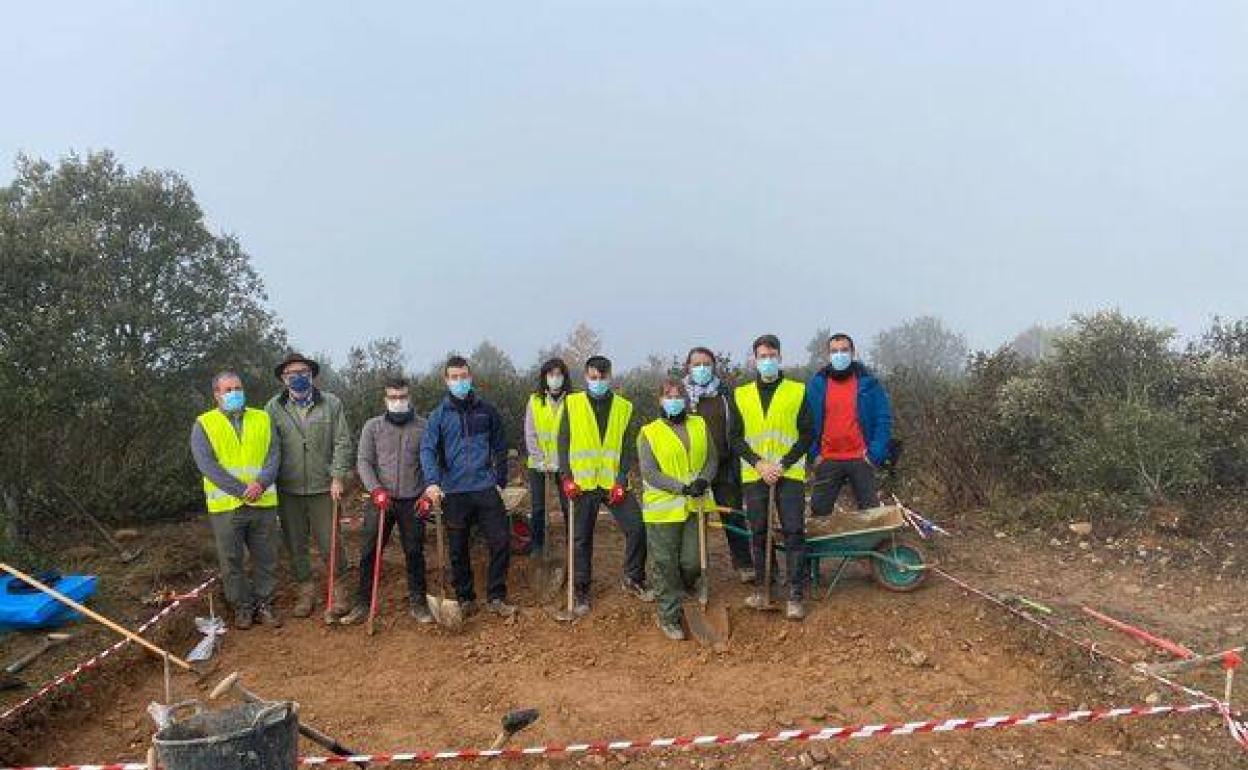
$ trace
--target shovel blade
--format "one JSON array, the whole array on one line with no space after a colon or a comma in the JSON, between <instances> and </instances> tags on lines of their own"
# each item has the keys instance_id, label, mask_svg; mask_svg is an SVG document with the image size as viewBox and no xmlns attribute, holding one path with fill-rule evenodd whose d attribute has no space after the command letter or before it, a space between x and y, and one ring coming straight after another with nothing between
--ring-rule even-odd
<instances>
[{"instance_id":1,"label":"shovel blade","mask_svg":"<svg viewBox=\"0 0 1248 770\"><path fill-rule=\"evenodd\" d=\"M463 625L463 614L461 605L457 600L447 599L427 593L426 599L428 607L437 624L451 630L460 630Z\"/></svg>"},{"instance_id":2,"label":"shovel blade","mask_svg":"<svg viewBox=\"0 0 1248 770\"><path fill-rule=\"evenodd\" d=\"M691 635L703 645L717 649L725 648L730 636L730 624L726 606L716 602L704 607L696 603L687 604L683 611Z\"/></svg>"}]
</instances>

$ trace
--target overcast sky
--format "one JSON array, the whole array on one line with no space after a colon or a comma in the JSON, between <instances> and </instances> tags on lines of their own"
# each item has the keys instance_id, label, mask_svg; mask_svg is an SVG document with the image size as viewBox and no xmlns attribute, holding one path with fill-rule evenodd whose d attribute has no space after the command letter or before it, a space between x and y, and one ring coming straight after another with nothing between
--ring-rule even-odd
<instances>
[{"instance_id":1,"label":"overcast sky","mask_svg":"<svg viewBox=\"0 0 1248 770\"><path fill-rule=\"evenodd\" d=\"M1113 305L1195 334L1215 315L1248 316L1248 4L1241 2L1070 1L653 2L213 3L13 2L0 11L4 92L0 139L5 181L18 151L53 159L71 150L113 149L125 164L177 170L191 182L214 230L236 233L266 282L272 302L299 347L341 356L349 346L382 336L400 336L413 367L488 337L524 365L581 319L600 329L609 352L626 365L703 342L742 355L755 334L773 330L798 352L819 325L848 330L863 339L910 316L935 313L977 346L995 346L1030 324Z\"/></svg>"}]
</instances>

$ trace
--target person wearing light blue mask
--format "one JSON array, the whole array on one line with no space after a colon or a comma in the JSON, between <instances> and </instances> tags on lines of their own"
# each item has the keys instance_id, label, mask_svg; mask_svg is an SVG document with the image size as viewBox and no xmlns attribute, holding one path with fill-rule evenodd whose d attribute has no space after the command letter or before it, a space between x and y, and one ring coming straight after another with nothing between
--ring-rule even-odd
<instances>
[{"instance_id":1,"label":"person wearing light blue mask","mask_svg":"<svg viewBox=\"0 0 1248 770\"><path fill-rule=\"evenodd\" d=\"M277 482L281 497L278 515L297 590L296 599L291 615L297 618L308 617L327 592L313 580L311 541L315 541L321 562L327 573L331 560L328 555L334 543L334 504L342 500L347 481L353 469L352 431L347 419L346 409L340 398L315 386L320 364L299 353L290 353L273 370L284 388L265 405L282 444L282 461ZM343 538L336 538L337 552L335 559L335 595L325 610L324 621L331 622L348 613L351 603L346 574L348 567Z\"/></svg>"},{"instance_id":2,"label":"person wearing light blue mask","mask_svg":"<svg viewBox=\"0 0 1248 770\"><path fill-rule=\"evenodd\" d=\"M752 534L752 555L756 569L755 592L746 599L746 605L754 609L770 608L772 587L762 584L766 563L766 536L772 503L778 513L778 523L783 538L789 589L786 617L796 622L806 616L805 595L809 577L805 562L806 547L804 533L806 455L813 433L813 424L802 383L785 378L781 367L781 342L775 335L767 334L755 339L751 349L757 374L754 380L736 388L733 396L730 430L732 450L740 460L744 505Z\"/></svg>"},{"instance_id":3,"label":"person wearing light blue mask","mask_svg":"<svg viewBox=\"0 0 1248 770\"><path fill-rule=\"evenodd\" d=\"M257 620L272 627L282 625L273 605L277 583L277 554L274 543L278 497L274 484L280 461L280 443L268 414L264 410L248 408L240 376L227 370L213 377L213 393L216 407L198 416L191 430L191 453L202 476L208 513L217 551L222 583L238 629L248 629ZM245 562L249 554L251 567L249 576Z\"/></svg>"},{"instance_id":4,"label":"person wearing light blue mask","mask_svg":"<svg viewBox=\"0 0 1248 770\"><path fill-rule=\"evenodd\" d=\"M891 408L886 390L876 377L856 359L853 339L846 333L837 333L830 336L828 343L828 365L811 377L807 385L807 397L815 423L815 437L811 445L809 458L813 465L815 481L811 496L812 515L821 516L832 514L842 489L848 482L859 510L879 506L875 469L890 463L894 450Z\"/></svg>"},{"instance_id":5,"label":"person wearing light blue mask","mask_svg":"<svg viewBox=\"0 0 1248 770\"><path fill-rule=\"evenodd\" d=\"M628 487L634 444L633 402L611 390L612 363L606 356L594 355L586 361L584 372L587 392L568 394L560 421L557 441L562 492L572 501L574 529L574 574L570 576L574 589L573 612L579 616L588 614L590 607L594 534L600 508L605 504L625 536L623 589L643 601L653 601L653 595L645 586L646 538L639 504Z\"/></svg>"},{"instance_id":6,"label":"person wearing light blue mask","mask_svg":"<svg viewBox=\"0 0 1248 770\"><path fill-rule=\"evenodd\" d=\"M688 592L696 591L701 577L697 515L714 509L717 501L708 493L718 464L714 442L709 438L706 420L687 412L685 386L678 380L668 380L660 387L659 402L662 415L642 428L637 439L637 448L643 486L643 517L656 594L658 627L672 641L683 640L681 599Z\"/></svg>"},{"instance_id":7,"label":"person wearing light blue mask","mask_svg":"<svg viewBox=\"0 0 1248 770\"><path fill-rule=\"evenodd\" d=\"M687 353L685 365L686 373L683 383L691 413L704 418L718 463L710 485L717 504L736 510L742 509L742 499L739 460L733 456L730 446L730 394L720 380L717 355L709 347L696 346ZM733 567L740 581L749 584L755 580L755 571L748 538L729 528L723 528Z\"/></svg>"},{"instance_id":8,"label":"person wearing light blue mask","mask_svg":"<svg viewBox=\"0 0 1248 770\"><path fill-rule=\"evenodd\" d=\"M570 381L568 367L560 357L547 359L539 368L536 385L527 402L524 421L524 435L527 458L527 482L530 495L530 519L531 539L529 547L521 552L536 552L541 559L549 558L546 548L547 499L548 487L559 487L557 476L559 469L557 434ZM559 488L558 493L560 509L567 515L570 507L566 496Z\"/></svg>"},{"instance_id":9,"label":"person wearing light blue mask","mask_svg":"<svg viewBox=\"0 0 1248 770\"><path fill-rule=\"evenodd\" d=\"M445 363L443 371L447 394L429 416L421 442L421 467L428 485L424 493L434 505L440 505L448 535L452 578L457 599L464 605L465 614L472 614L478 607L470 555L471 529L477 527L485 538L489 554L486 593L486 608L495 615L508 618L516 613L516 607L507 602L507 576L510 560L510 532L508 519L501 492L508 482L507 447L502 417L494 406L475 392L469 361L460 356L451 356Z\"/></svg>"}]
</instances>

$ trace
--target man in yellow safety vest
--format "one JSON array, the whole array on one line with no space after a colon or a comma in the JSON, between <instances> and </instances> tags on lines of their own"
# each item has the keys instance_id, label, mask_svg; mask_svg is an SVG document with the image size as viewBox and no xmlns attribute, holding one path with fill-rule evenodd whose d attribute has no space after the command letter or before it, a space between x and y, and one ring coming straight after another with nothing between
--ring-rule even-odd
<instances>
[{"instance_id":1,"label":"man in yellow safety vest","mask_svg":"<svg viewBox=\"0 0 1248 770\"><path fill-rule=\"evenodd\" d=\"M786 556L786 571L789 587L786 615L790 620L801 621L806 613L804 601L808 578L805 562L804 489L806 474L806 454L813 437L814 425L805 397L805 386L800 382L786 378L780 368L781 346L777 336L768 334L755 339L752 349L756 372L755 380L735 388L730 425L732 449L741 459L743 496L752 534L753 561L756 569L755 593L746 599L746 605L757 609L766 606L766 593L771 588L762 584L765 561L773 555L765 553L770 501L774 494Z\"/></svg>"},{"instance_id":2,"label":"man in yellow safety vest","mask_svg":"<svg viewBox=\"0 0 1248 770\"><path fill-rule=\"evenodd\" d=\"M198 416L191 431L191 451L202 477L208 515L216 545L222 582L227 600L235 614L235 627L249 629L255 619L273 627L282 625L273 605L276 583L277 557L275 547L277 494L273 486L280 460L279 444L267 412L247 407L241 379L235 372L223 372L214 377L212 387L217 407ZM253 579L249 580L244 564L246 554L250 555Z\"/></svg>"},{"instance_id":3,"label":"man in yellow safety vest","mask_svg":"<svg viewBox=\"0 0 1248 770\"><path fill-rule=\"evenodd\" d=\"M562 492L572 501L574 521L574 574L570 576L575 588L574 614L582 616L588 613L594 531L600 506L606 504L626 538L623 589L644 601L653 601L653 595L645 586L646 537L639 506L634 496L628 492L628 475L635 443L631 428L633 404L611 390L611 361L597 354L589 358L585 364L586 391L567 396L558 436Z\"/></svg>"}]
</instances>

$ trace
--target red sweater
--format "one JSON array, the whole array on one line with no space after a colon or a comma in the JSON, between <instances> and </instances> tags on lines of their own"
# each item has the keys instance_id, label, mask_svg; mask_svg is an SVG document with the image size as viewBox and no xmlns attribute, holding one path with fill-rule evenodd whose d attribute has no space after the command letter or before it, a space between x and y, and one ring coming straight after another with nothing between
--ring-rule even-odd
<instances>
[{"instance_id":1,"label":"red sweater","mask_svg":"<svg viewBox=\"0 0 1248 770\"><path fill-rule=\"evenodd\" d=\"M856 375L842 380L828 378L825 401L824 422L820 450L820 458L832 460L855 460L864 458L866 447L857 414L857 397L858 385Z\"/></svg>"}]
</instances>

